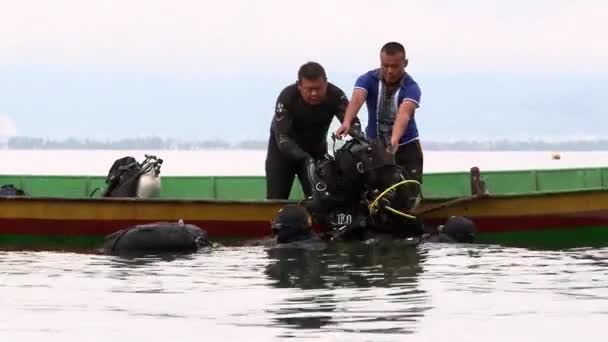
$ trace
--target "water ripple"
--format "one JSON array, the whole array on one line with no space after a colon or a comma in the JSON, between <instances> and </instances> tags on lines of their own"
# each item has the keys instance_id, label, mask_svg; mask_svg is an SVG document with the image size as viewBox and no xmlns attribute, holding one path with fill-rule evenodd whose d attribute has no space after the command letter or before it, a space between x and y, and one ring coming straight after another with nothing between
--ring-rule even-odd
<instances>
[{"instance_id":1,"label":"water ripple","mask_svg":"<svg viewBox=\"0 0 608 342\"><path fill-rule=\"evenodd\" d=\"M228 340L243 339L261 341L285 338L306 339L397 341L404 335L416 335L420 340L454 339L453 331L475 323L475 340L487 339L509 341L542 332L553 341L572 339L569 329L575 329L589 341L594 341L593 331L608 313L608 248L544 251L488 245L458 246L440 244L415 248L402 245L344 244L333 246L325 251L280 249L270 250L260 247L224 247L187 256L148 257L131 259L65 252L0 252L0 286L3 294L0 300L0 331L5 340L45 338L50 341L73 340L83 336L106 333L131 339L144 338L148 341L165 341L168 337L196 341L210 333ZM547 318L552 322L551 329L544 329Z\"/></svg>"}]
</instances>

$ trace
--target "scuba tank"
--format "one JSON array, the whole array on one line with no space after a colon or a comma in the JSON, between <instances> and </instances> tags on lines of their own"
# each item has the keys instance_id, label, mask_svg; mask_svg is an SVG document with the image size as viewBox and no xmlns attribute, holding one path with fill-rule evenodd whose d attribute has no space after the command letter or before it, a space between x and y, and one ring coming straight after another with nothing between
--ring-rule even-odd
<instances>
[{"instance_id":1,"label":"scuba tank","mask_svg":"<svg viewBox=\"0 0 608 342\"><path fill-rule=\"evenodd\" d=\"M136 196L139 198L156 198L160 196L161 186L160 170L163 160L155 156L145 155L145 159L141 166L141 173L137 183L137 191Z\"/></svg>"},{"instance_id":2,"label":"scuba tank","mask_svg":"<svg viewBox=\"0 0 608 342\"><path fill-rule=\"evenodd\" d=\"M145 159L142 163L138 163L135 158L128 156L115 160L109 171L105 181L107 185L102 197L125 197L152 198L160 196L160 170L163 160L152 155L145 155Z\"/></svg>"}]
</instances>

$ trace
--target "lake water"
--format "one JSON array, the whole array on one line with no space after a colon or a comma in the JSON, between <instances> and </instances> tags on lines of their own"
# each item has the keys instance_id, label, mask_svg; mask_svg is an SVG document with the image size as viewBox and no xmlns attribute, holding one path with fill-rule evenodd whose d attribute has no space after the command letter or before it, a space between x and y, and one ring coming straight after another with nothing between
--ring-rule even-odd
<instances>
[{"instance_id":1,"label":"lake water","mask_svg":"<svg viewBox=\"0 0 608 342\"><path fill-rule=\"evenodd\" d=\"M242 341L303 340L338 341L574 341L606 341L604 325L608 320L608 248L561 251L543 251L482 245L470 246L428 245L415 248L394 243L381 245L355 244L334 246L324 251L272 250L261 247L225 247L171 260L155 258L123 259L101 255L51 252L0 252L2 267L0 274L0 340L5 341Z\"/></svg>"},{"instance_id":2,"label":"lake water","mask_svg":"<svg viewBox=\"0 0 608 342\"><path fill-rule=\"evenodd\" d=\"M560 250L541 250L484 245L463 246L434 244L414 247L394 243L337 245L321 251L267 249L263 247L222 247L182 257L125 259L94 254L51 251L0 251L0 341L181 341L272 341L277 340L312 341L535 341L606 341L604 325L608 320L608 248ZM550 152L448 152L430 151L425 154L426 172L466 171L473 164L484 170L607 166L608 152L567 152L558 160L552 160ZM114 159L130 154L142 160L144 151L0 151L3 174L82 174L105 175ZM150 151L165 159L163 175L263 175L264 151Z\"/></svg>"},{"instance_id":3,"label":"lake water","mask_svg":"<svg viewBox=\"0 0 608 342\"><path fill-rule=\"evenodd\" d=\"M108 150L86 151L76 151L50 150L36 151L0 150L0 159L2 163L0 174L59 174L82 175L106 175L114 160L129 155L142 162L146 153L156 155L164 160L161 171L161 175L264 175L265 151L261 150L210 150L188 151L114 151ZM467 171L473 166L479 166L481 171L496 170L541 169L608 166L608 151L570 152L561 152L559 161L552 158L553 151L484 151L480 152L446 151L425 151L424 172L435 172Z\"/></svg>"}]
</instances>

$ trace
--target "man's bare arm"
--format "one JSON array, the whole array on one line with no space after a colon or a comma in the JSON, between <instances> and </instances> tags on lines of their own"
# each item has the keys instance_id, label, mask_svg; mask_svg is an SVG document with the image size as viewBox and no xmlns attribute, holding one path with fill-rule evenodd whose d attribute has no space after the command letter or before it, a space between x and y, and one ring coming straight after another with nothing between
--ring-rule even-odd
<instances>
[{"instance_id":1,"label":"man's bare arm","mask_svg":"<svg viewBox=\"0 0 608 342\"><path fill-rule=\"evenodd\" d=\"M358 88L354 88L351 99L346 109L342 123L340 127L336 132L336 136L342 136L347 134L353 121L356 117L358 113L366 99L367 93L364 89Z\"/></svg>"},{"instance_id":2,"label":"man's bare arm","mask_svg":"<svg viewBox=\"0 0 608 342\"><path fill-rule=\"evenodd\" d=\"M399 142L405 131L411 118L415 115L416 105L414 102L405 100L399 107L398 112L392 129L391 144L394 152L396 152L398 148Z\"/></svg>"}]
</instances>

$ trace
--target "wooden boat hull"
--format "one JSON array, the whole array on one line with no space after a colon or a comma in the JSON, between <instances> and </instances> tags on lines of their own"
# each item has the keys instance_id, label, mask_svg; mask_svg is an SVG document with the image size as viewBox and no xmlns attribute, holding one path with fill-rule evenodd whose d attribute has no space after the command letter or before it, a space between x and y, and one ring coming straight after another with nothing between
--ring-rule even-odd
<instances>
[{"instance_id":1,"label":"wooden boat hull","mask_svg":"<svg viewBox=\"0 0 608 342\"><path fill-rule=\"evenodd\" d=\"M454 215L472 217L483 232L498 232L540 230L551 228L559 228L576 227L582 225L608 225L608 190L597 191L558 192L552 193L521 195L499 195L480 197L471 201L453 205L427 215L428 219L436 221Z\"/></svg>"},{"instance_id":2,"label":"wooden boat hull","mask_svg":"<svg viewBox=\"0 0 608 342\"><path fill-rule=\"evenodd\" d=\"M13 198L1 200L4 210L0 213L0 234L47 235L80 236L103 236L133 225L161 221L174 222L179 220L200 226L208 231L210 237L237 237L246 238L263 236L270 232L269 222L278 210L288 202L242 201L210 201L107 199L64 199L42 198Z\"/></svg>"},{"instance_id":3,"label":"wooden boat hull","mask_svg":"<svg viewBox=\"0 0 608 342\"><path fill-rule=\"evenodd\" d=\"M103 236L123 228L142 223L183 220L206 229L212 239L245 239L263 236L269 233L269 222L285 201L265 201L265 178L256 176L222 176L163 177L161 199L149 200L89 198L93 194L100 197L100 192L92 190L105 186L104 176L56 176L0 175L0 184L14 184L26 192L29 197L19 198L0 198L0 246L25 244L29 242L44 244L51 242L60 246L84 243L98 244ZM478 228L480 241L526 245L608 245L608 168L546 170L492 171L481 175L476 167L469 172L425 174L423 189L425 200L422 206L425 222L431 224L441 224L450 216L466 216L474 220ZM482 182L493 195L485 197L471 197L471 194L480 193ZM294 185L290 199L296 200L302 197L299 187Z\"/></svg>"},{"instance_id":4,"label":"wooden boat hull","mask_svg":"<svg viewBox=\"0 0 608 342\"><path fill-rule=\"evenodd\" d=\"M586 190L580 191L511 195L497 195L478 198L474 200L451 206L425 216L425 222L433 224L441 224L448 216L465 216L473 219L478 229L480 241L524 246L553 247L608 246L608 190Z\"/></svg>"},{"instance_id":5,"label":"wooden boat hull","mask_svg":"<svg viewBox=\"0 0 608 342\"><path fill-rule=\"evenodd\" d=\"M232 201L210 200L156 200L108 199L25 198L0 198L0 243L31 241L82 241L99 242L103 236L132 225L151 222L183 220L207 230L211 238L220 239L234 238L241 239L261 237L270 234L269 224L275 213L288 201ZM546 193L522 195L499 195L476 197L428 212L424 216L425 222L431 224L441 224L450 216L467 216L475 222L482 241L500 243L517 241L566 242L570 239L586 240L594 245L608 245L608 190L586 190L580 191ZM445 200L436 199L423 202L423 208L435 206Z\"/></svg>"}]
</instances>

